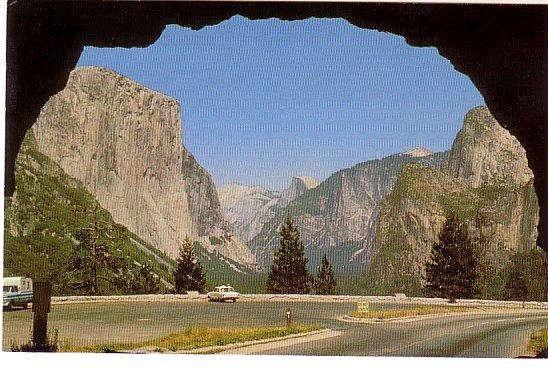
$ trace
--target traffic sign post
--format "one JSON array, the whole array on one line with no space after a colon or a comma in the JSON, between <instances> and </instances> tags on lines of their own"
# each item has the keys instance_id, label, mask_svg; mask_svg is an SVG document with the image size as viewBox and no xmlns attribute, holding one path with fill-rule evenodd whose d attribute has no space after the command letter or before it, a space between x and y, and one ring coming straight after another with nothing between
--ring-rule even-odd
<instances>
[{"instance_id":1,"label":"traffic sign post","mask_svg":"<svg viewBox=\"0 0 548 368\"><path fill-rule=\"evenodd\" d=\"M358 313L365 313L369 312L369 303L367 302L358 302L357 305Z\"/></svg>"},{"instance_id":2,"label":"traffic sign post","mask_svg":"<svg viewBox=\"0 0 548 368\"><path fill-rule=\"evenodd\" d=\"M291 327L292 323L292 313L290 308L287 308L286 313L285 311L286 321L286 325L288 328Z\"/></svg>"}]
</instances>

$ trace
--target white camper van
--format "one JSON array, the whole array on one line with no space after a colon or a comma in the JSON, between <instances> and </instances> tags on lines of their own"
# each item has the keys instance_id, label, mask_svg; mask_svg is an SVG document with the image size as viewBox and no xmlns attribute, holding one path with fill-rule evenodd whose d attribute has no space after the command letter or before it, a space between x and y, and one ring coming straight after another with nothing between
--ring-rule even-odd
<instances>
[{"instance_id":1,"label":"white camper van","mask_svg":"<svg viewBox=\"0 0 548 368\"><path fill-rule=\"evenodd\" d=\"M33 292L32 279L25 277L3 277L3 307L9 309L19 306L25 309L29 306L27 305L32 302L33 296Z\"/></svg>"}]
</instances>

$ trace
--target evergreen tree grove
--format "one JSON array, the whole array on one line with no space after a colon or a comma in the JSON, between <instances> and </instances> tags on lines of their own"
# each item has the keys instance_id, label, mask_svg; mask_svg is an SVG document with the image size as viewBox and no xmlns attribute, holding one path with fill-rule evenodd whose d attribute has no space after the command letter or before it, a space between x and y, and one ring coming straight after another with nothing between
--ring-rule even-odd
<instances>
[{"instance_id":1,"label":"evergreen tree grove","mask_svg":"<svg viewBox=\"0 0 548 368\"><path fill-rule=\"evenodd\" d=\"M188 291L196 291L203 293L205 290L206 279L200 263L197 258L192 241L187 236L179 250L179 255L177 259L177 267L174 272L175 288L175 293L184 293Z\"/></svg>"},{"instance_id":2,"label":"evergreen tree grove","mask_svg":"<svg viewBox=\"0 0 548 368\"><path fill-rule=\"evenodd\" d=\"M508 265L505 270L506 275L504 289L504 295L505 299L518 300L522 301L527 300L548 301L548 257L546 251L535 246L533 249L519 251L513 254Z\"/></svg>"},{"instance_id":3,"label":"evergreen tree grove","mask_svg":"<svg viewBox=\"0 0 548 368\"><path fill-rule=\"evenodd\" d=\"M328 260L326 255L324 253L319 271L314 281L314 285L315 293L319 295L333 295L337 294L337 282L332 268Z\"/></svg>"},{"instance_id":4,"label":"evergreen tree grove","mask_svg":"<svg viewBox=\"0 0 548 368\"><path fill-rule=\"evenodd\" d=\"M74 275L80 281L74 282L71 286L75 289L81 291L88 295L99 295L101 292L101 284L107 283L115 285L120 281L116 278L120 269L125 266L125 262L121 257L116 255L115 249L116 243L127 241L124 236L121 225L118 225L103 219L97 206L91 211L93 218L91 226L82 228L75 235L77 242L73 249L71 257L66 268L68 272Z\"/></svg>"},{"instance_id":5,"label":"evergreen tree grove","mask_svg":"<svg viewBox=\"0 0 548 368\"><path fill-rule=\"evenodd\" d=\"M457 298L473 298L476 294L476 285L478 262L475 248L473 243L468 234L466 224L459 220L454 213L449 213L439 236L439 241L432 246L431 260L426 263L426 280L425 290L430 296L448 298L452 303Z\"/></svg>"},{"instance_id":6,"label":"evergreen tree grove","mask_svg":"<svg viewBox=\"0 0 548 368\"><path fill-rule=\"evenodd\" d=\"M302 243L298 229L294 226L290 217L288 217L285 223L281 225L280 236L280 248L276 251L274 260L268 275L267 286L267 292L278 294L308 294L311 290L311 283L312 279L307 269L307 264L308 260L304 254L304 247Z\"/></svg>"},{"instance_id":7,"label":"evergreen tree grove","mask_svg":"<svg viewBox=\"0 0 548 368\"><path fill-rule=\"evenodd\" d=\"M527 300L528 294L528 288L527 283L523 274L518 265L513 263L505 284L505 296L504 294L506 300L523 301Z\"/></svg>"},{"instance_id":8,"label":"evergreen tree grove","mask_svg":"<svg viewBox=\"0 0 548 368\"><path fill-rule=\"evenodd\" d=\"M147 262L138 267L132 281L131 292L137 294L158 294L161 290L160 281L158 276L154 275L152 268Z\"/></svg>"}]
</instances>

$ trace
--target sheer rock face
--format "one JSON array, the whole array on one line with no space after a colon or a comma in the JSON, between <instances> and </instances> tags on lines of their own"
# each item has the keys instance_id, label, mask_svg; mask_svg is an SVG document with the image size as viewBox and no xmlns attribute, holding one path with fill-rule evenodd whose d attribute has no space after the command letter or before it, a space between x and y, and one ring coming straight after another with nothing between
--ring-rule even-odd
<instances>
[{"instance_id":1,"label":"sheer rock face","mask_svg":"<svg viewBox=\"0 0 548 368\"><path fill-rule=\"evenodd\" d=\"M215 250L243 264L253 264L254 259L250 252L236 239L229 236L230 228L223 220L216 190L210 175L202 168L182 144L182 130L178 102L172 98L148 89L110 70L96 67L76 68L71 74L65 89L51 98L43 108L37 121L33 128L39 150L54 160L71 176L80 180L88 190L96 196L101 205L111 212L115 221L124 225L141 237L174 258L181 241L186 236L199 240L210 251ZM215 248L209 240L210 235L227 240Z\"/></svg>"},{"instance_id":2,"label":"sheer rock face","mask_svg":"<svg viewBox=\"0 0 548 368\"><path fill-rule=\"evenodd\" d=\"M492 183L496 181L521 185L527 183L533 178L533 174L528 165L525 149L521 145L518 140L500 125L494 118L486 107L478 107L469 111L465 116L463 127L457 135L447 160L444 164L444 171L455 177L466 180L473 188L477 188L486 183Z\"/></svg>"},{"instance_id":3,"label":"sheer rock face","mask_svg":"<svg viewBox=\"0 0 548 368\"><path fill-rule=\"evenodd\" d=\"M528 167L524 150L515 139L494 120L487 108L473 108L465 117L464 124L440 170L415 164L405 165L399 175L393 190L382 204L368 272L368 282L374 292L396 292L403 289L419 292L425 270L425 263L429 258L432 246L442 228L447 211L454 211L468 226L470 235L478 244L483 260L501 267L507 260L511 252L533 248L536 244L539 207L533 184L533 176Z\"/></svg>"}]
</instances>

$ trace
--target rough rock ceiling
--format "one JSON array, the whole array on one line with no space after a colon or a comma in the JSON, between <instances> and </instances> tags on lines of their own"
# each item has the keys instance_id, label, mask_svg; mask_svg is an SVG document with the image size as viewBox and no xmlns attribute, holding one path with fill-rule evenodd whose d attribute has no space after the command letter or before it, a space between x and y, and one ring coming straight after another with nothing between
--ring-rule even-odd
<instances>
[{"instance_id":1,"label":"rough rock ceiling","mask_svg":"<svg viewBox=\"0 0 548 368\"><path fill-rule=\"evenodd\" d=\"M75 66L85 45L104 47L145 47L155 42L167 24L177 24L194 29L216 24L237 14L252 19L264 19L273 17L285 20L305 19L310 17L327 18L342 17L358 27L382 31L404 36L408 44L415 46L435 46L442 56L450 60L455 69L467 75L478 88L496 119L518 138L527 151L529 164L535 175L535 187L541 208L538 245L544 248L548 234L546 201L545 134L547 84L546 69L546 32L547 6L497 5L384 4L364 3L327 3L175 2L23 1L9 0L8 5L5 187L5 196L14 192L14 162L24 135L34 122L46 101L65 86L69 73Z\"/></svg>"}]
</instances>

